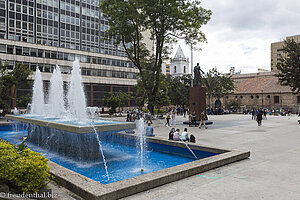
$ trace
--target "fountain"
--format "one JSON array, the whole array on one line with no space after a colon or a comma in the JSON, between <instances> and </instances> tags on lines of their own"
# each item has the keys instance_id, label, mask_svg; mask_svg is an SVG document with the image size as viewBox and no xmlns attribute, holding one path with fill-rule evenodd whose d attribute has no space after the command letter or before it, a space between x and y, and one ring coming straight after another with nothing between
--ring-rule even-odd
<instances>
[{"instance_id":1,"label":"fountain","mask_svg":"<svg viewBox=\"0 0 300 200\"><path fill-rule=\"evenodd\" d=\"M36 70L32 102L29 106L31 114L19 115L7 115L6 119L18 122L14 132L12 126L0 127L0 137L18 145L27 136L26 144L33 150L41 153L50 159L49 164L52 174L61 184L84 198L93 199L117 199L164 184L190 176L195 174L249 157L250 153L246 152L231 151L178 142L153 137L149 138L145 136L145 127L143 119L139 120L136 135L125 133L136 128L136 123L111 121L95 118L96 108L92 107L87 109L79 63L76 59L73 65L66 97L64 97L62 76L58 66L54 69L50 84L49 93L45 105L45 100L42 76L38 68ZM91 115L91 120L87 115L88 110Z\"/></svg>"},{"instance_id":2,"label":"fountain","mask_svg":"<svg viewBox=\"0 0 300 200\"><path fill-rule=\"evenodd\" d=\"M60 117L65 115L66 113L64 98L63 87L63 82L61 72L59 66L57 65L53 72L52 76L50 80L50 84L48 101L49 107L49 113L48 115L55 118L60 118Z\"/></svg>"},{"instance_id":3,"label":"fountain","mask_svg":"<svg viewBox=\"0 0 300 200\"><path fill-rule=\"evenodd\" d=\"M137 134L137 144L138 152L140 160L140 169L142 174L144 172L144 168L143 163L145 158L146 142L146 137L145 126L144 119L142 118L140 118L138 123Z\"/></svg>"},{"instance_id":4,"label":"fountain","mask_svg":"<svg viewBox=\"0 0 300 200\"><path fill-rule=\"evenodd\" d=\"M38 115L43 115L45 110L44 97L43 86L43 82L41 73L38 67L36 69L34 85L33 86L32 107L31 105L31 114Z\"/></svg>"}]
</instances>

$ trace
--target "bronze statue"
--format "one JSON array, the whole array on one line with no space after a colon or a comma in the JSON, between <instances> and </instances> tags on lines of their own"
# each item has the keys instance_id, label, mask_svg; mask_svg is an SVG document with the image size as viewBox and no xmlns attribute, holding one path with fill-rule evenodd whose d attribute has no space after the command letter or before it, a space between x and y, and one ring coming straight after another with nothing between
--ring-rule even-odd
<instances>
[{"instance_id":1,"label":"bronze statue","mask_svg":"<svg viewBox=\"0 0 300 200\"><path fill-rule=\"evenodd\" d=\"M202 71L198 62L197 64L194 68L194 86L202 86L202 82L203 74L204 74L203 69Z\"/></svg>"}]
</instances>

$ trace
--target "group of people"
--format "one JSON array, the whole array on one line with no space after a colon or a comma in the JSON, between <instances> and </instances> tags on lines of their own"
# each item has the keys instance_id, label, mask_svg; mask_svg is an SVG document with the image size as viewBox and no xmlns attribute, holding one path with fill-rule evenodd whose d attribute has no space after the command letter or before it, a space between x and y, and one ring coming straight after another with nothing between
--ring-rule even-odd
<instances>
[{"instance_id":1,"label":"group of people","mask_svg":"<svg viewBox=\"0 0 300 200\"><path fill-rule=\"evenodd\" d=\"M263 119L267 120L267 113L265 109L263 111L262 109L256 110L253 109L251 113L252 117L252 120L256 120L258 124L258 126L261 126L262 125L262 121Z\"/></svg>"},{"instance_id":2,"label":"group of people","mask_svg":"<svg viewBox=\"0 0 300 200\"><path fill-rule=\"evenodd\" d=\"M193 124L196 128L197 126L197 116L195 111L193 111L193 112L189 114L189 126L193 126ZM205 123L205 120L207 120L207 117L204 111L202 111L200 115L200 122L198 127L199 127L200 130L202 126L203 125L206 130L207 128L207 127Z\"/></svg>"},{"instance_id":3,"label":"group of people","mask_svg":"<svg viewBox=\"0 0 300 200\"><path fill-rule=\"evenodd\" d=\"M184 130L180 135L180 129L178 129L172 128L169 134L169 140L182 141L195 143L196 141L195 137L192 133L190 136L190 138L188 133L187 131L187 128L184 128Z\"/></svg>"}]
</instances>

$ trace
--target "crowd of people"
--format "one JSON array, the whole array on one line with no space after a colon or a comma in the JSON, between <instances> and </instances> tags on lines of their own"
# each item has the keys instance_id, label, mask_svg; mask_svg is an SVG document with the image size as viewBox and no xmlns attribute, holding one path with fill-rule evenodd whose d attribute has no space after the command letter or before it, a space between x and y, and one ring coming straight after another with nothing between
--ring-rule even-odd
<instances>
[{"instance_id":1,"label":"crowd of people","mask_svg":"<svg viewBox=\"0 0 300 200\"><path fill-rule=\"evenodd\" d=\"M196 142L195 137L192 133L189 137L188 131L187 133L187 128L184 128L184 130L181 134L179 129L172 128L169 133L169 140L179 141L190 142L194 143Z\"/></svg>"}]
</instances>

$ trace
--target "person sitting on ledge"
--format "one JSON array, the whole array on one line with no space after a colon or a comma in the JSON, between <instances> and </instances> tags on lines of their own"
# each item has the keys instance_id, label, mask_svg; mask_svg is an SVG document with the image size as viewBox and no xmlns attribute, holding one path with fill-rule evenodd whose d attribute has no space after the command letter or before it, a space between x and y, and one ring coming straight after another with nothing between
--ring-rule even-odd
<instances>
[{"instance_id":1,"label":"person sitting on ledge","mask_svg":"<svg viewBox=\"0 0 300 200\"><path fill-rule=\"evenodd\" d=\"M151 127L151 123L148 123L148 127L146 129L146 136L155 136L155 134L153 132L153 127Z\"/></svg>"},{"instance_id":2,"label":"person sitting on ledge","mask_svg":"<svg viewBox=\"0 0 300 200\"><path fill-rule=\"evenodd\" d=\"M169 139L167 140L173 140L173 136L175 131L175 128L172 128L169 134Z\"/></svg>"},{"instance_id":3,"label":"person sitting on ledge","mask_svg":"<svg viewBox=\"0 0 300 200\"><path fill-rule=\"evenodd\" d=\"M179 129L175 129L177 130L175 131L173 136L173 140L177 141L180 140L180 130Z\"/></svg>"},{"instance_id":4,"label":"person sitting on ledge","mask_svg":"<svg viewBox=\"0 0 300 200\"><path fill-rule=\"evenodd\" d=\"M190 142L192 143L196 143L196 140L194 135L192 133L190 136Z\"/></svg>"},{"instance_id":5,"label":"person sitting on ledge","mask_svg":"<svg viewBox=\"0 0 300 200\"><path fill-rule=\"evenodd\" d=\"M189 143L189 138L187 130L187 128L184 128L184 130L181 135L180 138L181 141L188 141Z\"/></svg>"}]
</instances>

